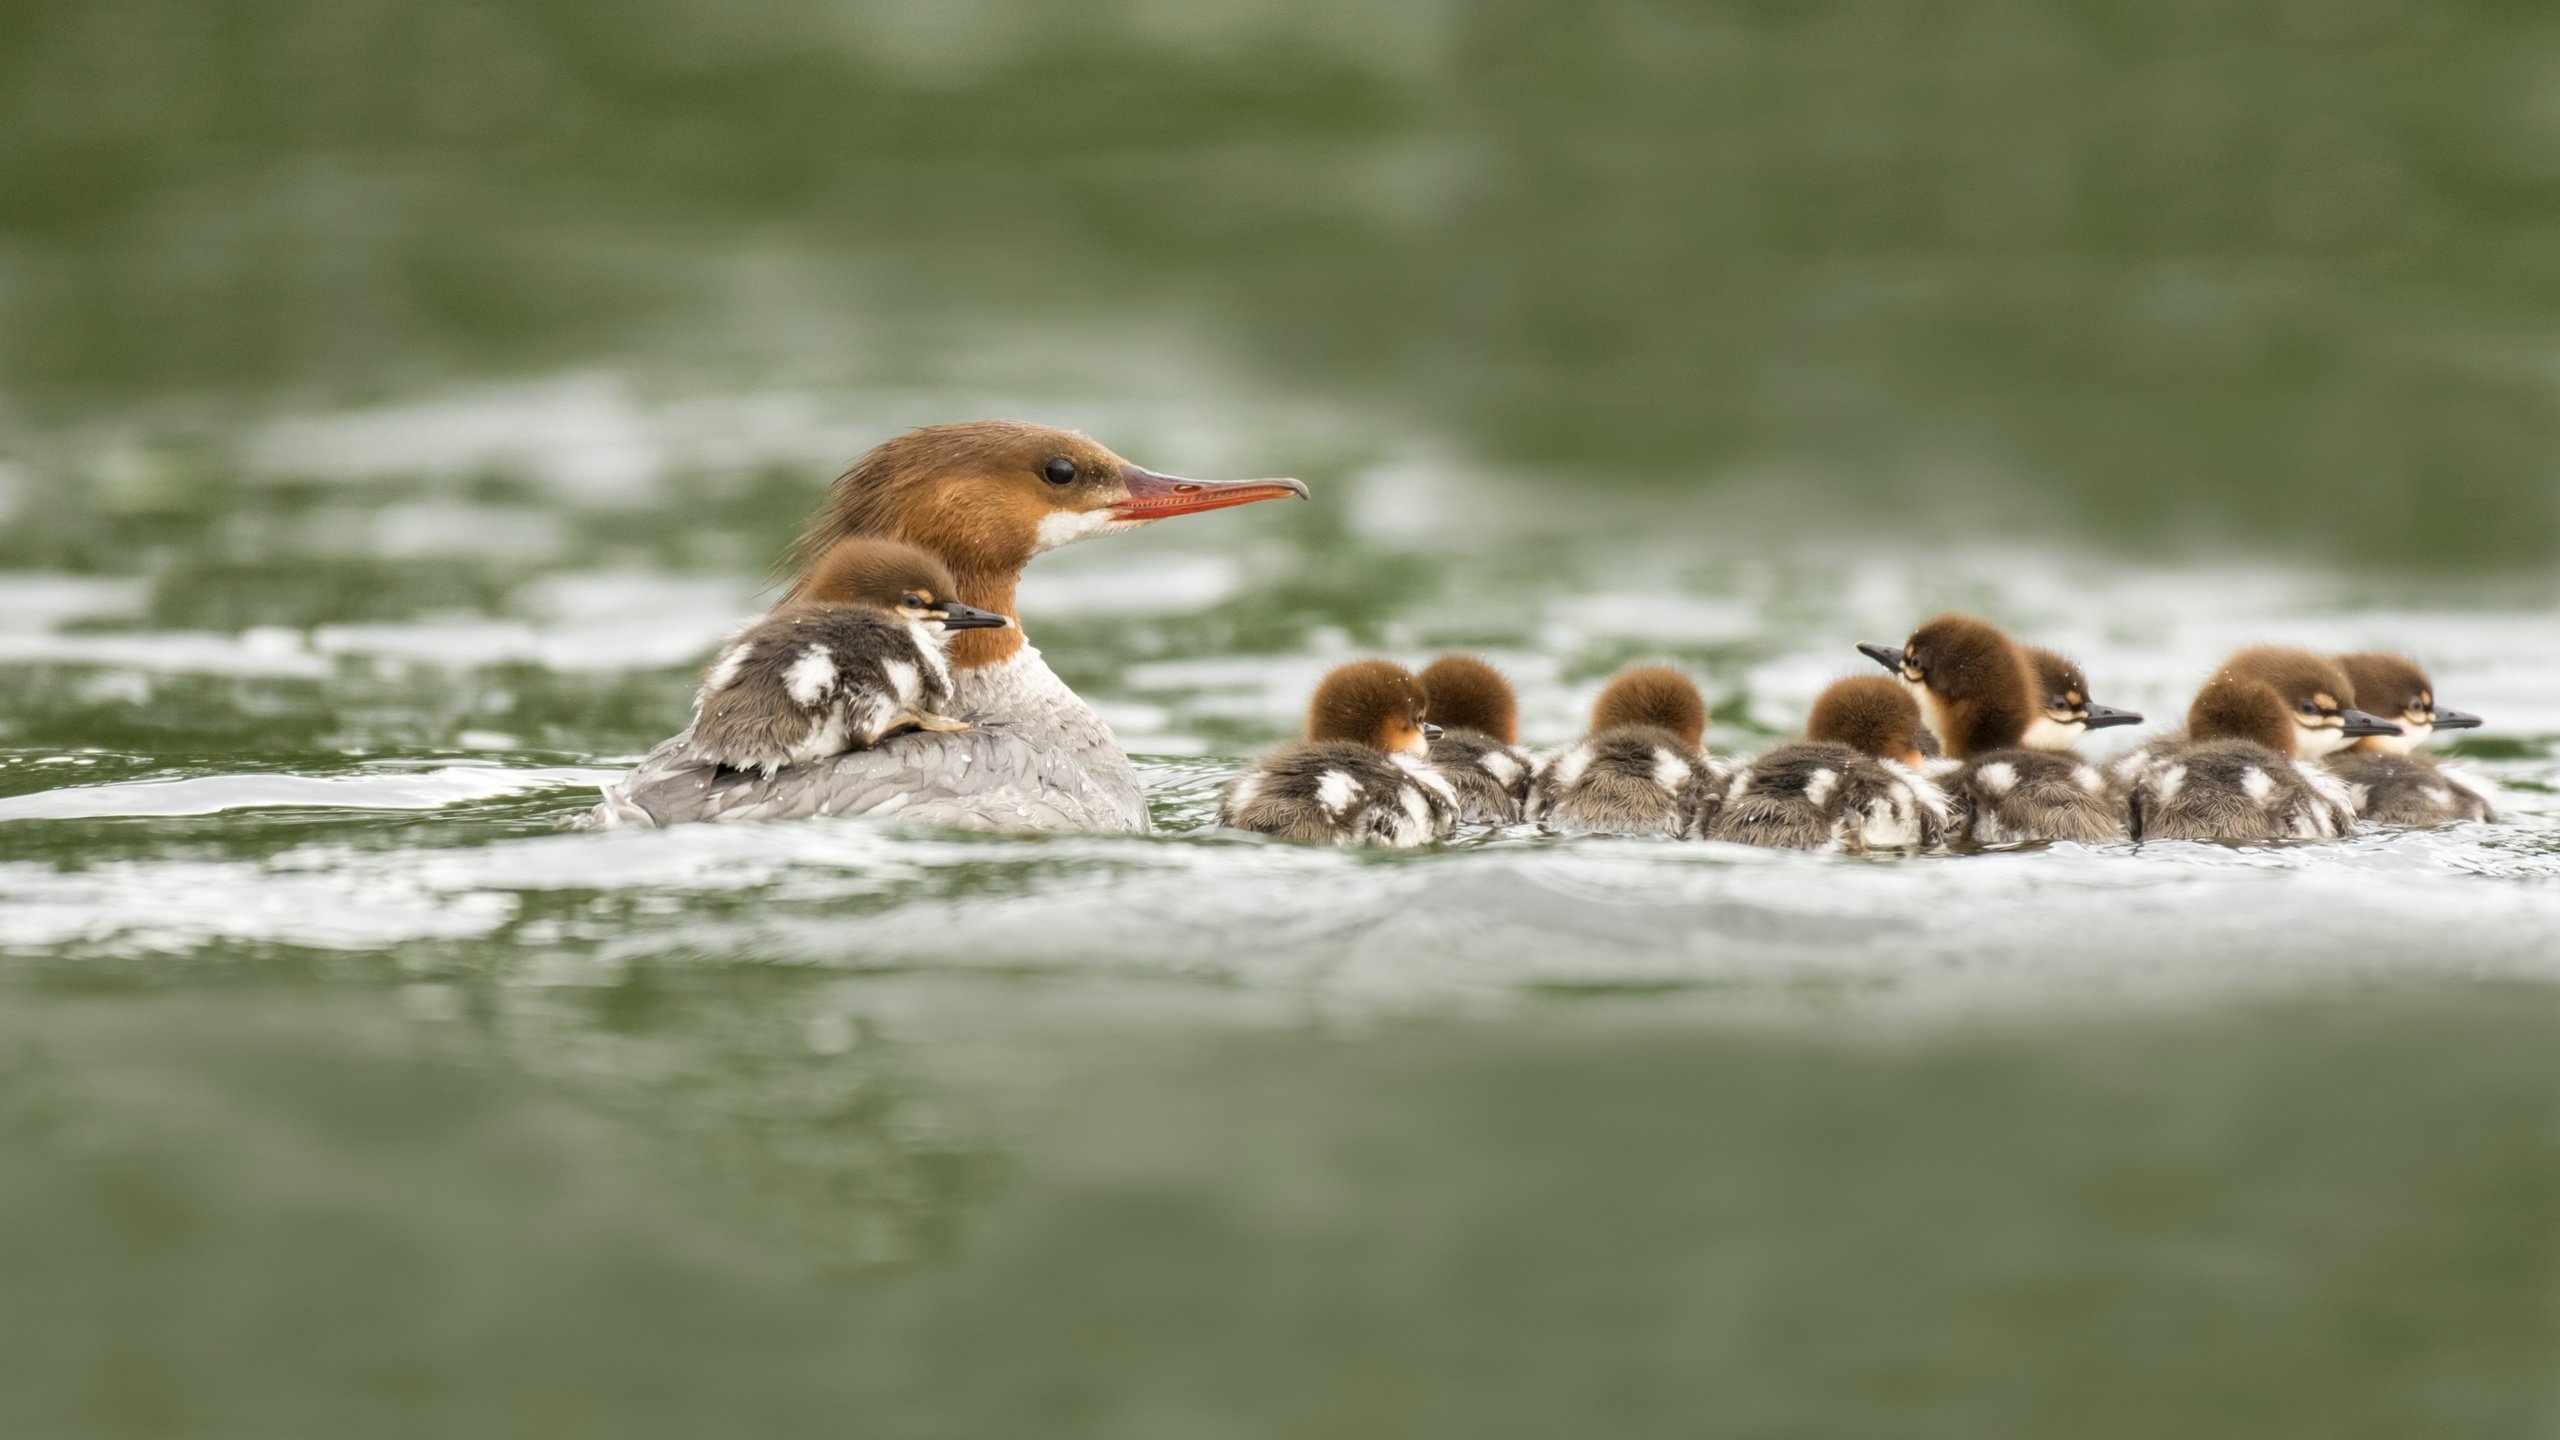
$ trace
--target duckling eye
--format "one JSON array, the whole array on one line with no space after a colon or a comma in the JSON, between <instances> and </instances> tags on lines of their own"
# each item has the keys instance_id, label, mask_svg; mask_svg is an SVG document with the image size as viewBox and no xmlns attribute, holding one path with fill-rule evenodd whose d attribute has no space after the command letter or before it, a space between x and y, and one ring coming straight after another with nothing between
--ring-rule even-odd
<instances>
[{"instance_id":1,"label":"duckling eye","mask_svg":"<svg viewBox=\"0 0 2560 1440\"><path fill-rule=\"evenodd\" d=\"M1049 484L1062 486L1073 482L1078 476L1078 467L1072 459L1062 456L1055 456L1046 461L1041 470L1042 477Z\"/></svg>"},{"instance_id":2,"label":"duckling eye","mask_svg":"<svg viewBox=\"0 0 2560 1440\"><path fill-rule=\"evenodd\" d=\"M926 597L913 591L902 596L902 604L911 608L923 608L929 603Z\"/></svg>"}]
</instances>

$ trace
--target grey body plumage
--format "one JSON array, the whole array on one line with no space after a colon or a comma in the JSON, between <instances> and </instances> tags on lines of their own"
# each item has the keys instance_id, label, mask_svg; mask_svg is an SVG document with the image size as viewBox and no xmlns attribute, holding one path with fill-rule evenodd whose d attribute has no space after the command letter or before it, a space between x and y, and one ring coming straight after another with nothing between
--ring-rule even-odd
<instances>
[{"instance_id":1,"label":"grey body plumage","mask_svg":"<svg viewBox=\"0 0 2560 1440\"><path fill-rule=\"evenodd\" d=\"M1478 731L1452 729L1430 742L1429 761L1456 793L1461 823L1503 825L1522 822L1537 765L1525 751Z\"/></svg>"},{"instance_id":2,"label":"grey body plumage","mask_svg":"<svg viewBox=\"0 0 2560 1440\"><path fill-rule=\"evenodd\" d=\"M1712 821L1731 777L1729 769L1667 730L1649 726L1625 726L1602 731L1555 753L1536 769L1525 809L1525 818L1560 832L1696 836Z\"/></svg>"},{"instance_id":3,"label":"grey body plumage","mask_svg":"<svg viewBox=\"0 0 2560 1440\"><path fill-rule=\"evenodd\" d=\"M1931 782L1907 769L1874 758L1846 744L1808 740L1783 746L1757 758L1736 777L1705 832L1708 838L1769 848L1866 850L1924 848L1942 842L1949 818L1944 798Z\"/></svg>"},{"instance_id":4,"label":"grey body plumage","mask_svg":"<svg viewBox=\"0 0 2560 1440\"><path fill-rule=\"evenodd\" d=\"M945 717L954 695L941 635L889 612L847 603L795 606L756 623L722 649L698 694L685 757L700 763L772 776L784 768L871 747L893 731L915 727L951 729L963 723Z\"/></svg>"},{"instance_id":5,"label":"grey body plumage","mask_svg":"<svg viewBox=\"0 0 2560 1440\"><path fill-rule=\"evenodd\" d=\"M2137 841L2177 839L2257 843L2299 839L2333 839L2353 831L2357 806L2352 790L2316 763L2297 761L2268 746L2246 739L2220 738L2137 751L2125 771L2130 833Z\"/></svg>"},{"instance_id":6,"label":"grey body plumage","mask_svg":"<svg viewBox=\"0 0 2560 1440\"><path fill-rule=\"evenodd\" d=\"M2327 769L2359 796L2358 815L2377 824L2416 828L2467 820L2487 822L2497 819L2494 805L2480 782L2421 755L2350 751L2326 758Z\"/></svg>"},{"instance_id":7,"label":"grey body plumage","mask_svg":"<svg viewBox=\"0 0 2560 1440\"><path fill-rule=\"evenodd\" d=\"M2110 797L2104 775L2074 755L2012 747L1971 758L1941 778L1957 828L1982 845L2064 840L2093 844L2127 839L2127 829L2119 803Z\"/></svg>"},{"instance_id":8,"label":"grey body plumage","mask_svg":"<svg viewBox=\"0 0 2560 1440\"><path fill-rule=\"evenodd\" d=\"M1299 743L1265 759L1234 782L1221 799L1219 825L1303 843L1353 844L1405 849L1448 838L1459 821L1459 797L1429 763L1407 754L1390 753L1359 742L1336 740Z\"/></svg>"}]
</instances>

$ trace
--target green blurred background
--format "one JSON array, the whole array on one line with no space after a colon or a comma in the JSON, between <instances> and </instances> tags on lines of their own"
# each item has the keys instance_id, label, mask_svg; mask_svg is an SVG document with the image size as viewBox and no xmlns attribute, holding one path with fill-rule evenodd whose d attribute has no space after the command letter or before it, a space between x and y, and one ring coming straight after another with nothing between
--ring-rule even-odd
<instances>
[{"instance_id":1,"label":"green blurred background","mask_svg":"<svg viewBox=\"0 0 2560 1440\"><path fill-rule=\"evenodd\" d=\"M2275 559L2406 598L2463 571L2546 580L2560 516L2560 7L2479 0L1712 0L918 0L0 0L0 570L136 583L0 672L0 794L63 785L53 754L102 746L84 780L337 776L453 760L495 727L532 763L609 764L681 722L690 659L434 664L441 623L539 611L555 571L751 576L837 465L894 426L1026 402L1168 469L1301 469L1336 506L1241 516L1178 543L1232 548L1247 579L1193 628L1065 614L1042 641L1090 694L1146 661L1330 653L1399 633L1538 648L1535 599L1568 584L1534 536L1578 522L1706 549L2022 538L2118 564ZM2496 912L2503 958L2553 894L2548 823L2460 852L2494 893L2426 872L2426 848L2357 852L2324 876L2124 902L2193 912L2196 969L2281 961L2291 980L2196 998L2095 981L2050 1005L2001 988L2108 936L1986 937L1979 993L1824 978L1824 948L1892 956L1901 931L1981 901L1842 868L1843 919L1728 901L1611 916L1466 864L1300 870L1220 846L1096 852L1003 843L927 861L821 836L734 889L698 882L737 852L535 849L578 798L558 792L403 819L329 810L0 824L0 1053L0 1437L993 1436L2512 1437L2553 1428L2560 1013L2544 984L2465 981L2474 905ZM1193 968L995 953L939 967L937 918L1104 886L1153 864L1220 886L1418 897L1372 924L1445 987L1379 1001L1319 923L1218 936ZM1818 958L1773 984L1473 979L1477 917L1542 907L1627 953L1711 923ZM1386 546L1342 516L1411 465L1457 475L1534 537L1454 582L1427 512ZM1682 640L1724 670L1876 635L1814 634L1778 582L1765 635ZM2316 928L2366 878L2439 887L2368 945ZM135 681L79 652L130 629L210 633L210 650ZM704 395L715 443L667 464L615 448ZM481 421L552 436L533 476L451 439ZM1231 750L1277 733L1269 714L1178 716ZM1200 808L1221 772L1151 767L1161 806ZM773 938L883 915L849 956ZM1654 638L1611 633L1561 665L1595 675ZM388 414L351 453L303 420ZM2548 738L2491 737L2529 784ZM221 909L232 891L345 940ZM525 881L452 879L482 849ZM420 627L322 645L321 626Z\"/></svg>"}]
</instances>

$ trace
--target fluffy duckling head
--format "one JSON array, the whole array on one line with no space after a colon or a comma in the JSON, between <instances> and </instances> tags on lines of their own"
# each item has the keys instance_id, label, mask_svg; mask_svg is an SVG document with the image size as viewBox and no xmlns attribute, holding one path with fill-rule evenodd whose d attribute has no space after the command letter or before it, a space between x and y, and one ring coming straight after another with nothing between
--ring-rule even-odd
<instances>
[{"instance_id":1,"label":"fluffy duckling head","mask_svg":"<svg viewBox=\"0 0 2560 1440\"><path fill-rule=\"evenodd\" d=\"M2230 656L2201 689L2188 713L2189 733L2195 741L2230 738L2256 741L2292 758L2316 758L2339 751L2358 738L2399 734L2398 726L2355 708L2349 675L2337 663L2306 651L2282 647L2254 647Z\"/></svg>"},{"instance_id":2,"label":"fluffy duckling head","mask_svg":"<svg viewBox=\"0 0 2560 1440\"><path fill-rule=\"evenodd\" d=\"M1430 701L1421 679L1392 662L1373 659L1346 664L1328 673L1318 685L1310 706L1307 724L1308 738L1315 741L1350 741L1392 753L1427 754L1428 742L1440 734L1440 727L1424 720Z\"/></svg>"},{"instance_id":3,"label":"fluffy duckling head","mask_svg":"<svg viewBox=\"0 0 2560 1440\"><path fill-rule=\"evenodd\" d=\"M1648 726L1668 731L1693 749L1701 745L1710 710L1695 684L1678 671L1667 667L1639 667L1623 671L1609 682L1594 704L1590 729L1594 733L1630 726Z\"/></svg>"},{"instance_id":4,"label":"fluffy duckling head","mask_svg":"<svg viewBox=\"0 0 2560 1440\"><path fill-rule=\"evenodd\" d=\"M2370 735L2355 740L2353 749L2403 755L2425 743L2438 730L2477 728L2482 722L2478 716L2437 707L2431 679L2420 666L2400 655L2376 652L2358 652L2337 657L2337 663L2349 678L2356 707L2402 727L2401 735Z\"/></svg>"},{"instance_id":5,"label":"fluffy duckling head","mask_svg":"<svg viewBox=\"0 0 2560 1440\"><path fill-rule=\"evenodd\" d=\"M1929 720L1948 756L1962 758L2020 744L2041 708L2031 667L2012 640L1996 626L1966 615L1944 614L1921 625L1900 648L1862 644L1859 650L1898 675L1927 707Z\"/></svg>"},{"instance_id":6,"label":"fluffy duckling head","mask_svg":"<svg viewBox=\"0 0 2560 1440\"><path fill-rule=\"evenodd\" d=\"M813 564L795 602L849 604L882 610L945 631L1002 628L1012 623L1006 616L959 603L955 579L945 564L921 548L900 541L858 537L838 541Z\"/></svg>"},{"instance_id":7,"label":"fluffy duckling head","mask_svg":"<svg viewBox=\"0 0 2560 1440\"><path fill-rule=\"evenodd\" d=\"M2030 749L2069 753L2089 730L2139 723L2143 718L2139 713L2093 703L2084 671L2075 661L2047 648L2028 646L2020 647L2034 676L2041 709L2021 740Z\"/></svg>"},{"instance_id":8,"label":"fluffy duckling head","mask_svg":"<svg viewBox=\"0 0 2560 1440\"><path fill-rule=\"evenodd\" d=\"M1920 742L1922 721L1919 705L1905 687L1885 677L1856 677L1836 681L1818 696L1808 719L1807 734L1810 740L1847 745L1876 758L1895 761L1917 769L1924 761Z\"/></svg>"},{"instance_id":9,"label":"fluffy duckling head","mask_svg":"<svg viewBox=\"0 0 2560 1440\"><path fill-rule=\"evenodd\" d=\"M1471 730L1512 746L1518 743L1517 698L1511 686L1499 672L1481 659L1461 654L1445 654L1421 671L1420 679L1428 698L1431 718L1444 728Z\"/></svg>"}]
</instances>

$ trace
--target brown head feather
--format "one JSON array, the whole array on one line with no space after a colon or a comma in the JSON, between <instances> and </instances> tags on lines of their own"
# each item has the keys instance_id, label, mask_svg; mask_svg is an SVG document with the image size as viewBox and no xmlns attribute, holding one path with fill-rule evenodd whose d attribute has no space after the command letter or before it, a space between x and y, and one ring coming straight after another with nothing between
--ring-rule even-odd
<instances>
[{"instance_id":1,"label":"brown head feather","mask_svg":"<svg viewBox=\"0 0 2560 1440\"><path fill-rule=\"evenodd\" d=\"M2354 704L2354 692L2345 671L2333 662L2306 651L2283 647L2253 647L2236 653L2222 664L2199 692L2189 710L2188 727L2192 740L2243 739L2255 741L2292 758L2301 754L2295 708L2305 702L2321 702L2330 710Z\"/></svg>"},{"instance_id":2,"label":"brown head feather","mask_svg":"<svg viewBox=\"0 0 2560 1440\"><path fill-rule=\"evenodd\" d=\"M1948 756L1960 758L2017 745L2043 706L2031 666L2004 632L1984 620L1948 613L1928 621L1911 634L1904 649L1906 673L1915 668L1931 700L1933 724Z\"/></svg>"},{"instance_id":3,"label":"brown head feather","mask_svg":"<svg viewBox=\"0 0 2560 1440\"><path fill-rule=\"evenodd\" d=\"M1693 748L1701 745L1710 710L1696 685L1679 671L1666 667L1639 667L1622 672L1611 680L1594 703L1590 729L1595 733L1626 726L1648 726L1667 730Z\"/></svg>"},{"instance_id":4,"label":"brown head feather","mask_svg":"<svg viewBox=\"0 0 2560 1440\"><path fill-rule=\"evenodd\" d=\"M2380 652L2359 652L2337 656L2336 663L2346 676L2354 693L2350 702L2358 708L2387 719L2396 719L2406 714L2434 711L2434 694L2431 679L2421 667L2402 656Z\"/></svg>"},{"instance_id":5,"label":"brown head feather","mask_svg":"<svg viewBox=\"0 0 2560 1440\"><path fill-rule=\"evenodd\" d=\"M1809 716L1806 735L1813 740L1847 745L1877 758L1895 760L1916 767L1923 761L1920 740L1922 722L1919 706L1904 686L1885 676L1864 676L1837 680L1819 695Z\"/></svg>"},{"instance_id":6,"label":"brown head feather","mask_svg":"<svg viewBox=\"0 0 2560 1440\"><path fill-rule=\"evenodd\" d=\"M919 547L895 540L856 537L837 542L811 565L796 594L802 602L861 604L885 609L897 607L906 594L920 594L928 605L956 599L957 583L947 566Z\"/></svg>"},{"instance_id":7,"label":"brown head feather","mask_svg":"<svg viewBox=\"0 0 2560 1440\"><path fill-rule=\"evenodd\" d=\"M2089 699L2089 686L2083 669L2074 661L2052 650L2040 647L2022 646L2021 650L2036 681L2035 701L2046 708L2065 709L2085 705Z\"/></svg>"},{"instance_id":8,"label":"brown head feather","mask_svg":"<svg viewBox=\"0 0 2560 1440\"><path fill-rule=\"evenodd\" d=\"M1513 689L1502 675L1482 659L1460 654L1448 654L1435 659L1419 676L1430 701L1430 719L1446 728L1472 730L1509 745L1518 743L1517 702Z\"/></svg>"},{"instance_id":9,"label":"brown head feather","mask_svg":"<svg viewBox=\"0 0 2560 1440\"><path fill-rule=\"evenodd\" d=\"M1383 750L1421 754L1428 748L1421 728L1429 703L1421 681L1406 669L1386 660L1374 659L1345 664L1328 673L1315 689L1307 719L1307 737L1314 741L1351 741Z\"/></svg>"}]
</instances>

